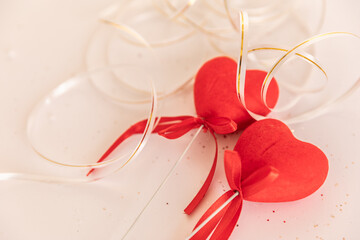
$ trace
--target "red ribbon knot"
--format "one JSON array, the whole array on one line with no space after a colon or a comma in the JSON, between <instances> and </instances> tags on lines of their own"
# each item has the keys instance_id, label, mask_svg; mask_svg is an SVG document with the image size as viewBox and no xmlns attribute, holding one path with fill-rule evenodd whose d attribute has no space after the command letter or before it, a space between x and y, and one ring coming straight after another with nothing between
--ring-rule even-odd
<instances>
[{"instance_id":1,"label":"red ribbon knot","mask_svg":"<svg viewBox=\"0 0 360 240\"><path fill-rule=\"evenodd\" d=\"M163 121L160 120L159 125L155 128L154 132L156 132L160 135L169 139L175 139L184 135L191 130L201 127L203 125L205 130L209 130L218 134L227 134L235 132L237 129L237 124L229 118L221 117L212 117L206 118L187 116L181 116L177 117L167 117L161 118ZM176 120L180 120L180 122L172 123L169 124L169 121L173 121Z\"/></svg>"},{"instance_id":2,"label":"red ribbon knot","mask_svg":"<svg viewBox=\"0 0 360 240\"><path fill-rule=\"evenodd\" d=\"M277 179L279 172L274 168L270 166L265 166L255 171L249 176L242 180L241 171L241 159L237 152L227 150L229 151L225 151L224 159L226 176L229 186L231 189L222 195L203 215L195 226L191 240L205 240L211 235L210 240L225 240L229 238L240 216L241 210L242 210L243 200L246 200L249 196L253 195L266 188ZM225 207L209 220L209 217L216 213L216 211L224 205L230 198L233 198L231 202L226 205ZM205 221L209 221L204 226L200 227Z\"/></svg>"},{"instance_id":3,"label":"red ribbon knot","mask_svg":"<svg viewBox=\"0 0 360 240\"><path fill-rule=\"evenodd\" d=\"M161 117L152 133L156 133L168 139L176 139L184 135L193 129L196 129L203 126L205 131L209 130L215 141L216 149L212 166L208 175L203 185L188 206L184 209L184 213L191 214L201 201L205 195L210 185L214 175L216 167L218 152L218 145L216 137L214 133L221 134L227 134L235 132L237 129L237 124L231 119L223 117L211 117L205 118L189 116L179 116L175 117ZM110 147L101 157L97 162L102 162L125 140L135 134L140 134L144 132L148 120L143 120L133 125L124 132ZM88 176L96 169L91 169L87 175Z\"/></svg>"}]
</instances>

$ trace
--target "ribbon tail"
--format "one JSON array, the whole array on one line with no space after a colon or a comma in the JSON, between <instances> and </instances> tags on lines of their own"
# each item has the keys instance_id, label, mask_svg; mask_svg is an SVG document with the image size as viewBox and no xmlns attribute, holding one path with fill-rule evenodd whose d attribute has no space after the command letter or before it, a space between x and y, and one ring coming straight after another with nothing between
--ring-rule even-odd
<instances>
[{"instance_id":1,"label":"ribbon tail","mask_svg":"<svg viewBox=\"0 0 360 240\"><path fill-rule=\"evenodd\" d=\"M100 158L97 162L98 163L104 161L120 144L133 135L143 133L144 129L145 130L147 122L147 120L143 120L135 124L130 127L119 137L115 140L115 141ZM93 167L87 174L88 177L95 169Z\"/></svg>"},{"instance_id":2,"label":"ribbon tail","mask_svg":"<svg viewBox=\"0 0 360 240\"><path fill-rule=\"evenodd\" d=\"M240 190L241 182L241 172L242 170L241 159L238 153L235 151L226 150L224 153L224 165L226 177L229 185L231 189L235 189Z\"/></svg>"},{"instance_id":3,"label":"ribbon tail","mask_svg":"<svg viewBox=\"0 0 360 240\"><path fill-rule=\"evenodd\" d=\"M104 161L120 144L130 137L136 134L142 134L145 130L148 120L146 119L138 122L131 126L119 137L114 142L101 157L97 162L98 163ZM179 116L177 117L161 117L157 126L153 129L152 133L157 133L162 131L179 122L184 121L188 119L192 119L194 117L188 116ZM92 168L87 174L88 177L94 170L96 169Z\"/></svg>"},{"instance_id":4,"label":"ribbon tail","mask_svg":"<svg viewBox=\"0 0 360 240\"><path fill-rule=\"evenodd\" d=\"M184 135L190 131L191 130L197 128L201 126L202 125L196 122L196 118L192 117L184 120L182 122L175 124L172 125L166 128L164 128L158 131L158 133L159 135L169 139L176 139Z\"/></svg>"},{"instance_id":5,"label":"ribbon tail","mask_svg":"<svg viewBox=\"0 0 360 240\"><path fill-rule=\"evenodd\" d=\"M217 226L215 230L210 239L211 240L227 240L230 236L234 229L240 216L241 210L242 212L243 199L241 194L240 192L240 196L239 196L235 199L233 201L227 209L223 217Z\"/></svg>"},{"instance_id":6,"label":"ribbon tail","mask_svg":"<svg viewBox=\"0 0 360 240\"><path fill-rule=\"evenodd\" d=\"M217 163L218 151L218 145L215 134L214 133L211 129L210 132L212 135L214 139L216 147L216 150L212 166L210 171L203 185L194 198L190 203L184 210L185 213L189 215L192 213L199 204L204 197L206 193L209 188L213 178L215 171Z\"/></svg>"},{"instance_id":7,"label":"ribbon tail","mask_svg":"<svg viewBox=\"0 0 360 240\"><path fill-rule=\"evenodd\" d=\"M202 228L192 237L191 236L190 240L202 240L207 238L213 231L218 224L220 220L221 220L229 206L230 205L228 205L217 214ZM232 196L233 192L233 191L230 190L225 193L216 201L212 204L209 208L202 216L197 223L193 230L194 230L198 227L219 208Z\"/></svg>"}]
</instances>

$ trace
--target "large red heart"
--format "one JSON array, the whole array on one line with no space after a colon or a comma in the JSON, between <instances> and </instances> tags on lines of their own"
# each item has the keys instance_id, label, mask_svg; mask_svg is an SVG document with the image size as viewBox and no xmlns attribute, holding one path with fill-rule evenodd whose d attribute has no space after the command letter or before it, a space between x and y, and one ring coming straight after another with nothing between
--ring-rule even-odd
<instances>
[{"instance_id":1,"label":"large red heart","mask_svg":"<svg viewBox=\"0 0 360 240\"><path fill-rule=\"evenodd\" d=\"M202 117L226 117L231 119L237 123L239 128L241 129L247 126L255 120L247 113L237 96L236 89L237 63L233 59L226 57L218 57L208 61L201 67L196 76L195 80L194 91L195 106L198 115ZM261 89L262 83L266 75L266 72L258 70L247 70L246 76L245 95L246 106L252 111L263 116L267 115L269 111L264 105L261 100ZM274 107L278 99L279 93L278 85L274 79L269 86L267 98L267 102L269 106Z\"/></svg>"},{"instance_id":2,"label":"large red heart","mask_svg":"<svg viewBox=\"0 0 360 240\"><path fill-rule=\"evenodd\" d=\"M279 172L278 178L268 187L254 195L248 197L246 200L260 202L280 202L297 200L308 196L317 190L324 182L327 176L328 170L328 160L324 153L317 147L309 143L303 142L295 138L290 130L285 124L278 120L272 119L266 119L254 123L244 130L237 143L234 150L238 152L241 158L242 164L242 179L245 179L256 170L267 165L276 168Z\"/></svg>"}]
</instances>

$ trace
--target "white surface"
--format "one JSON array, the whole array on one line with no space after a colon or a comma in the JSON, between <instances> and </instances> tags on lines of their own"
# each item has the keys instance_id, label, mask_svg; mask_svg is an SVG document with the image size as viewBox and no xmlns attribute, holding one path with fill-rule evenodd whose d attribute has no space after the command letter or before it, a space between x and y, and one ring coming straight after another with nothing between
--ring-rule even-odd
<instances>
[{"instance_id":1,"label":"white surface","mask_svg":"<svg viewBox=\"0 0 360 240\"><path fill-rule=\"evenodd\" d=\"M0 114L0 169L3 172L52 173L54 167L37 156L30 147L25 136L26 119L32 108L43 96L60 83L75 74L85 70L84 56L88 42L98 23L96 19L98 12L113 1L51 1L39 0L29 1L19 0L9 1L1 0L0 5ZM188 135L178 140L171 141L152 136L147 146L138 158L123 171L101 181L89 184L44 184L18 181L0 182L0 240L36 239L120 239L123 234L168 170L180 154L192 136ZM312 142L323 149L330 161L329 176L324 186L312 196L298 202L275 204L262 204L245 202L239 222L231 239L259 240L294 239L359 240L360 194L358 184L360 180L360 148L360 112L358 108L360 97L357 93L337 109L328 114L308 122L291 126L298 138ZM203 203L190 218L181 212L197 190L206 175L211 163L214 147L209 135L203 134L194 145L191 151L173 176L141 218L127 239L183 239L189 235L197 220L210 204L220 196L223 191L228 189L222 167L223 147L233 148L237 136L219 137L220 147L219 165L212 186ZM340 1L329 0L324 31L343 30L360 33L359 2L354 0ZM169 100L167 114L193 114L191 89L179 96ZM326 67L332 71L332 78L339 81L358 74L358 58L356 63L341 67L347 71L344 77L342 69L336 70L335 65ZM352 48L348 45L343 47L347 50ZM327 51L329 61L332 53Z\"/></svg>"}]
</instances>

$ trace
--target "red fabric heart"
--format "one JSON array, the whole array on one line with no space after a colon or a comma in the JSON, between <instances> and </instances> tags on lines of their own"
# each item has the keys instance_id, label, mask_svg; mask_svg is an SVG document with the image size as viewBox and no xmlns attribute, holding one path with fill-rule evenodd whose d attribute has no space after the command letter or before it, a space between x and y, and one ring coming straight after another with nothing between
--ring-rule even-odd
<instances>
[{"instance_id":1,"label":"red fabric heart","mask_svg":"<svg viewBox=\"0 0 360 240\"><path fill-rule=\"evenodd\" d=\"M225 117L231 119L237 123L239 129L245 128L254 121L244 108L237 96L236 89L237 63L233 59L226 57L218 57L208 61L201 67L196 76L194 87L194 100L196 109L198 116L205 117ZM246 74L245 97L247 107L252 111L263 116L267 115L269 111L264 105L261 100L261 89L262 83L267 73L260 70L247 70ZM274 107L278 99L279 93L278 85L274 79L270 84L267 98L267 102L270 107Z\"/></svg>"},{"instance_id":2,"label":"red fabric heart","mask_svg":"<svg viewBox=\"0 0 360 240\"><path fill-rule=\"evenodd\" d=\"M234 149L239 153L242 163L242 179L246 179L256 170L269 165L275 168L279 171L279 176L271 185L259 192L243 199L258 202L281 202L297 200L308 196L317 190L324 182L327 176L328 170L328 160L324 153L317 147L309 143L303 142L295 138L288 127L283 123L274 119L266 119L254 123L245 130L240 137Z\"/></svg>"},{"instance_id":3,"label":"red fabric heart","mask_svg":"<svg viewBox=\"0 0 360 240\"><path fill-rule=\"evenodd\" d=\"M274 119L266 119L254 123L243 132L236 145L234 151L226 151L224 155L225 164L224 164L227 180L231 189L225 193L216 201L209 208L200 219L194 229L190 239L193 240L201 240L210 238L212 240L228 239L232 232L240 216L243 200L258 202L280 202L293 201L306 197L316 191L324 182L327 176L328 170L328 161L325 155L320 149L313 145L296 139L292 134L289 128L283 123Z\"/></svg>"},{"instance_id":4,"label":"red fabric heart","mask_svg":"<svg viewBox=\"0 0 360 240\"><path fill-rule=\"evenodd\" d=\"M198 193L184 211L189 215L201 201L210 185L215 171L217 159L217 142L214 133L221 134L226 134L234 132L239 128L244 128L254 121L244 108L237 97L236 90L236 78L237 64L234 60L227 57L218 57L207 62L201 67L196 76L194 89L195 105L198 117L185 116L173 117L162 117L157 127L152 131L170 139L178 138L185 134L192 129L197 128L203 125L205 130L209 130L214 138L216 146L216 152L214 158L212 167L207 178ZM261 100L261 90L262 82L266 75L266 72L255 70L248 70L245 89L245 98L248 108L254 112L260 114L265 115L270 112L264 105ZM118 138L103 155L97 162L101 162L107 158L124 140L135 134L143 132L147 126L147 120L143 120L133 125ZM268 105L273 107L277 102L279 91L276 81L272 81L267 99ZM89 176L95 169L91 169L87 175Z\"/></svg>"}]
</instances>

